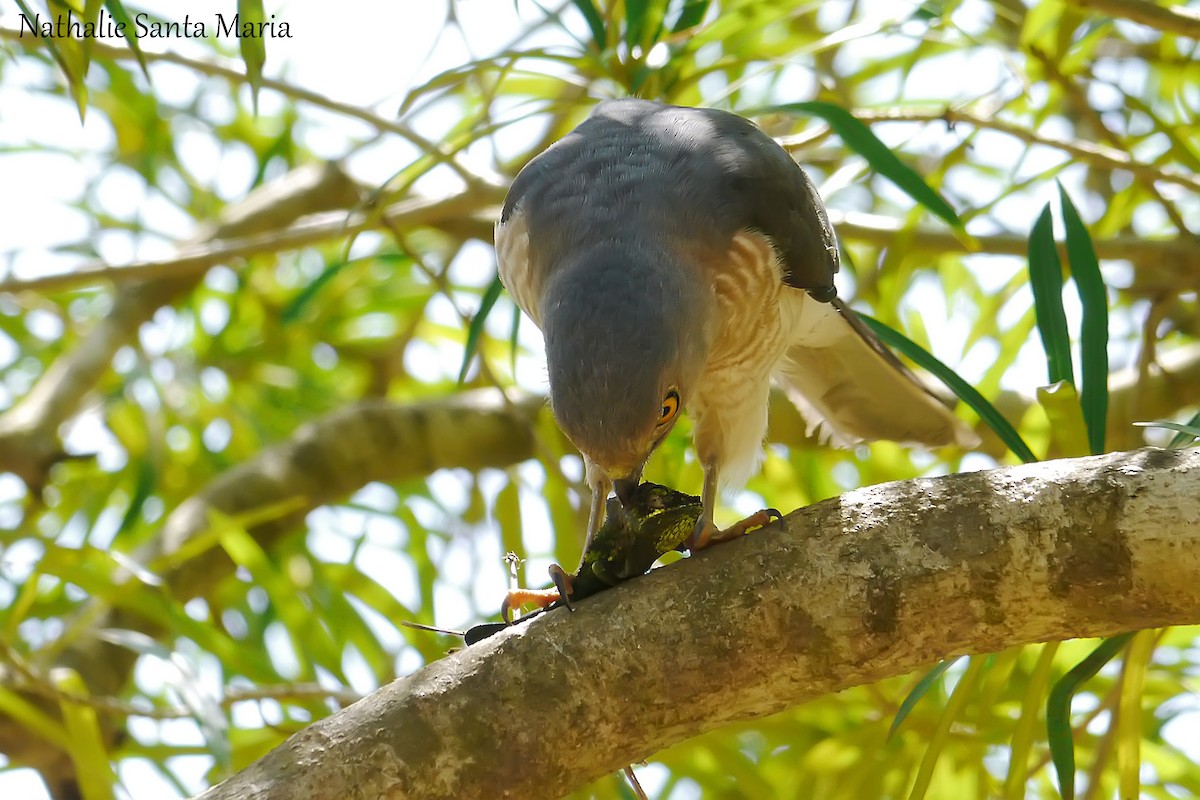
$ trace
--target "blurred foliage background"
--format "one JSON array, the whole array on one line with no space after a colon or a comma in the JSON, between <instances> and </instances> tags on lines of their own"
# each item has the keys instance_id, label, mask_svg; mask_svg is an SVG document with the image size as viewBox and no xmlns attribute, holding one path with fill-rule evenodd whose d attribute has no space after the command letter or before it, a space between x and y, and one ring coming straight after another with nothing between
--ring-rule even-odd
<instances>
[{"instance_id":1,"label":"blurred foliage background","mask_svg":"<svg viewBox=\"0 0 1200 800\"><path fill-rule=\"evenodd\" d=\"M257 17L255 3L187 7L209 38L47 39L20 35L20 14L64 13L66 5L4 4L0 27L0 688L0 793L15 797L186 797L248 763L306 724L443 654L454 639L400 627L401 619L458 628L495 616L509 579L540 585L549 562L577 563L587 499L579 461L540 406L545 387L539 335L495 289L490 230L506 185L523 163L579 122L596 99L626 94L750 113L810 171L832 213L845 255L840 295L930 350L1000 410L1038 458L1086 454L1090 447L1077 402L1036 390L1056 377L1046 352L1107 353L1107 375L1092 381L1108 402L1105 450L1168 443L1174 432L1132 425L1163 418L1184 427L1174 444L1192 442L1200 387L1200 136L1200 16L1195 5L1158 6L1146 0L948 0L919 3L629 0L563 2L451 0L395 7L266 4L264 19L290 23L289 35L252 40L215 36L215 12ZM1098 643L1039 644L955 663L929 681L903 676L675 745L636 769L655 798L1059 797L1044 710L1053 686L1078 688L1071 713L1049 727L1075 759L1079 797L1200 796L1196 631L1182 628L1128 636L1093 658L1095 678L1061 681ZM979 452L918 453L887 443L838 452L807 441L797 416L776 402L764 470L744 492L726 498L726 513L805 505L865 484L1019 461L989 429ZM1078 333L1088 301L1058 278L1064 324L1039 328L1026 253L1035 221L1048 202L1062 238L1058 182L1086 223L1107 290L1107 340ZM645 477L698 493L701 476L683 423L654 459ZM964 224L951 227L885 175L876 139L949 202ZM76 8L77 14L182 21L184 7L109 2ZM765 108L810 101L846 110L874 135L865 140L813 113ZM573 796L631 797L616 774ZM893 734L888 731L906 697L917 699ZM477 352L459 385L468 339Z\"/></svg>"}]
</instances>

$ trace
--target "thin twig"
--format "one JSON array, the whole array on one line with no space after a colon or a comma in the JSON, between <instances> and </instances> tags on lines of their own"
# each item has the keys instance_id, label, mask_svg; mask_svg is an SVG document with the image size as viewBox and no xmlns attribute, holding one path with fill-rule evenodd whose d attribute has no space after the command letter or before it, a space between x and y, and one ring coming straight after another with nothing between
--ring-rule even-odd
<instances>
[{"instance_id":1,"label":"thin twig","mask_svg":"<svg viewBox=\"0 0 1200 800\"><path fill-rule=\"evenodd\" d=\"M1194 39L1200 40L1200 14L1184 6L1165 6L1143 0L1069 0L1073 5L1114 17L1125 19L1150 27L1162 32L1168 32Z\"/></svg>"},{"instance_id":2,"label":"thin twig","mask_svg":"<svg viewBox=\"0 0 1200 800\"><path fill-rule=\"evenodd\" d=\"M200 245L172 259L115 266L101 262L88 264L72 271L28 279L0 281L0 293L56 290L105 281L128 281L177 275L256 255L302 248L330 239L381 227L387 219L403 227L450 224L475 216L503 198L503 189L488 186L468 190L441 200L414 200L393 205L380 214L324 214L279 232ZM830 216L841 239L881 246L892 245L900 234L904 236L905 247L912 253L966 253L1025 256L1028 245L1026 236L1010 233L976 237L977 248L971 249L950 232L930 227L905 230L903 221L880 215L831 212ZM1105 260L1128 260L1147 272L1154 270L1161 279L1153 286L1174 285L1194 278L1194 265L1200 262L1200 239L1151 239L1135 236L1119 236L1094 242L1098 257ZM491 227L485 222L477 223L481 234Z\"/></svg>"},{"instance_id":3,"label":"thin twig","mask_svg":"<svg viewBox=\"0 0 1200 800\"><path fill-rule=\"evenodd\" d=\"M263 77L259 86L316 107L365 122L378 130L396 134L416 145L419 149L452 169L469 185L477 183L480 178L460 164L438 144L422 136L403 123L376 114L364 108L334 100L319 93L273 78ZM222 78L236 85L249 85L249 77L241 70L209 61L191 58L172 52L151 51L143 46L140 51L147 62L169 63L187 68L206 76ZM128 48L109 45L95 40L88 41L92 57L117 61L133 60L137 56ZM20 44L28 50L38 49L43 45L40 37L20 37L19 31L0 26L0 38Z\"/></svg>"},{"instance_id":4,"label":"thin twig","mask_svg":"<svg viewBox=\"0 0 1200 800\"><path fill-rule=\"evenodd\" d=\"M436 200L418 199L398 203L378 213L354 213L335 212L318 215L285 229L264 234L197 245L168 260L135 262L124 266L114 266L101 262L93 262L70 272L52 274L24 280L0 281L0 292L43 291L102 281L131 281L173 277L210 268L214 265L262 254L299 249L334 238L351 235L378 227L382 223L407 227L459 221L499 202L504 192L499 187L476 186L456 195Z\"/></svg>"},{"instance_id":5,"label":"thin twig","mask_svg":"<svg viewBox=\"0 0 1200 800\"><path fill-rule=\"evenodd\" d=\"M1158 168L1152 165L1135 161L1129 154L1117 148L1091 142L1063 139L1043 135L1017 124L993 117L985 117L965 110L946 107L942 109L918 109L904 108L882 109L857 109L852 112L855 117L865 123L900 121L905 122L943 122L948 125L963 124L1004 133L1030 144L1037 144L1063 151L1076 159L1109 169L1121 169L1146 179L1179 185L1200 192L1200 176L1175 170ZM786 137L780 140L786 149L808 144L813 135L806 133L796 137Z\"/></svg>"}]
</instances>

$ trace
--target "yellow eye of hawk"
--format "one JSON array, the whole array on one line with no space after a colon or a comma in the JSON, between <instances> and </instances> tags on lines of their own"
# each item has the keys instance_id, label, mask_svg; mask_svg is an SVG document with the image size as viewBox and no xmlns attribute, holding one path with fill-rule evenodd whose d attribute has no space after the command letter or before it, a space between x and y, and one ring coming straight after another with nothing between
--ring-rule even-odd
<instances>
[{"instance_id":1,"label":"yellow eye of hawk","mask_svg":"<svg viewBox=\"0 0 1200 800\"><path fill-rule=\"evenodd\" d=\"M665 396L662 402L662 406L658 423L660 427L667 424L673 420L679 411L680 402L678 392L672 388Z\"/></svg>"}]
</instances>

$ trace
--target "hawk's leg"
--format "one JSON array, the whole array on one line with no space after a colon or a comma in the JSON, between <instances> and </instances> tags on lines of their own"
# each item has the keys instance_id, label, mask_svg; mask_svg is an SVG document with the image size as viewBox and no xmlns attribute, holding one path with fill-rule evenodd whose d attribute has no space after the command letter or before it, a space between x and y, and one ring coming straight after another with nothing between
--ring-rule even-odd
<instances>
[{"instance_id":1,"label":"hawk's leg","mask_svg":"<svg viewBox=\"0 0 1200 800\"><path fill-rule=\"evenodd\" d=\"M707 465L702 493L702 511L692 535L687 544L689 550L693 552L703 549L713 544L727 541L743 535L750 530L766 525L772 518L779 519L782 515L775 509L760 510L724 529L717 528L713 519L717 493L717 467Z\"/></svg>"}]
</instances>

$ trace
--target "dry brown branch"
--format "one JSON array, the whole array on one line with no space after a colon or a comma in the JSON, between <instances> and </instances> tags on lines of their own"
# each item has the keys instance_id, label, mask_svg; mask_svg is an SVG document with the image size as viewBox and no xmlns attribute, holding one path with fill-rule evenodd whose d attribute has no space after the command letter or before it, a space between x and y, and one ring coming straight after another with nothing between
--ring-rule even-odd
<instances>
[{"instance_id":1,"label":"dry brown branch","mask_svg":"<svg viewBox=\"0 0 1200 800\"><path fill-rule=\"evenodd\" d=\"M1178 451L1146 450L873 486L797 511L778 524L585 601L574 615L560 609L430 665L299 733L234 778L202 794L203 800L513 797L551 799L699 733L736 721L759 717L832 692L904 673L953 655L993 652L1022 643L1111 635L1125 630L1200 622L1200 449Z\"/></svg>"}]
</instances>

